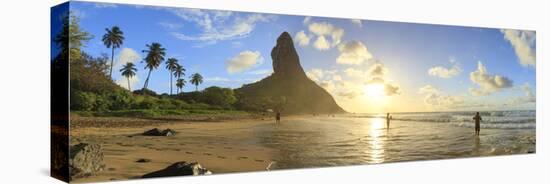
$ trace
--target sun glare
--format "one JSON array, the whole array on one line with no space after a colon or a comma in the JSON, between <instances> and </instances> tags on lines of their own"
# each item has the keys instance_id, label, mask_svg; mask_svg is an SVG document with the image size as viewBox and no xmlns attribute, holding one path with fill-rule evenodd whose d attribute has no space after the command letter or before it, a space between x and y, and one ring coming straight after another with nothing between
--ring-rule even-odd
<instances>
[{"instance_id":1,"label":"sun glare","mask_svg":"<svg viewBox=\"0 0 550 184\"><path fill-rule=\"evenodd\" d=\"M385 97L385 90L383 85L381 84L369 84L365 86L365 94L370 97L375 97L379 98L381 97Z\"/></svg>"}]
</instances>

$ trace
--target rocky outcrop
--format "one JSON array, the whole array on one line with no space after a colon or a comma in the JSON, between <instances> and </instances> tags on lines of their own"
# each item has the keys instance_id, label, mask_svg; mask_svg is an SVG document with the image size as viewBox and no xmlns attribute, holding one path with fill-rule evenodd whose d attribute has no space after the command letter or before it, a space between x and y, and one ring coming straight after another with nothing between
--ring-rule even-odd
<instances>
[{"instance_id":1,"label":"rocky outcrop","mask_svg":"<svg viewBox=\"0 0 550 184\"><path fill-rule=\"evenodd\" d=\"M303 78L306 77L305 73L302 67L301 67L298 55L294 47L293 42L291 36L287 32L283 32L277 40L276 46L272 49L271 56L273 61L272 65L273 67L274 75L281 76L290 76Z\"/></svg>"},{"instance_id":2,"label":"rocky outcrop","mask_svg":"<svg viewBox=\"0 0 550 184\"><path fill-rule=\"evenodd\" d=\"M168 129L162 130L162 131L157 128L156 128L143 132L142 135L147 136L174 136L176 132L174 130Z\"/></svg>"},{"instance_id":3,"label":"rocky outcrop","mask_svg":"<svg viewBox=\"0 0 550 184\"><path fill-rule=\"evenodd\" d=\"M105 168L105 164L103 162L104 157L103 152L101 145L97 144L91 144L81 143L70 147L70 152L69 167L71 179L79 177L89 176L97 172L101 171Z\"/></svg>"},{"instance_id":4,"label":"rocky outcrop","mask_svg":"<svg viewBox=\"0 0 550 184\"><path fill-rule=\"evenodd\" d=\"M277 40L277 44L272 50L271 55L273 62L273 67L274 73L270 76L263 79L255 83L243 85L241 88L235 90L239 100L237 106L242 109L249 110L261 110L272 109L280 111L284 114L319 113L341 113L346 112L339 106L338 106L333 98L329 93L307 77L300 63L299 56L295 49L291 36L287 32L283 32Z\"/></svg>"},{"instance_id":5,"label":"rocky outcrop","mask_svg":"<svg viewBox=\"0 0 550 184\"><path fill-rule=\"evenodd\" d=\"M144 178L163 177L176 176L197 175L208 175L212 174L212 172L202 167L199 163L195 162L189 163L182 161L183 162L178 162L171 165L164 169L146 174L141 177Z\"/></svg>"}]
</instances>

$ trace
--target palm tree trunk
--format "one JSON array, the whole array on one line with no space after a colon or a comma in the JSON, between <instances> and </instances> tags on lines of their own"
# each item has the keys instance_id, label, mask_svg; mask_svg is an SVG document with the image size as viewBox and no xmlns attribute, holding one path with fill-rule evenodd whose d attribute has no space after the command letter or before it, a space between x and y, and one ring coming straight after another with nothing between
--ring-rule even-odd
<instances>
[{"instance_id":1,"label":"palm tree trunk","mask_svg":"<svg viewBox=\"0 0 550 184\"><path fill-rule=\"evenodd\" d=\"M170 76L170 95L172 95L172 92L173 88L172 90L173 85L172 80L173 77L171 72L169 72Z\"/></svg>"},{"instance_id":2,"label":"palm tree trunk","mask_svg":"<svg viewBox=\"0 0 550 184\"><path fill-rule=\"evenodd\" d=\"M130 79L131 78L127 77L128 85L128 89L131 93Z\"/></svg>"},{"instance_id":3,"label":"palm tree trunk","mask_svg":"<svg viewBox=\"0 0 550 184\"><path fill-rule=\"evenodd\" d=\"M142 90L142 93L145 94L145 89L147 88L150 76L152 69L150 69L148 73L148 75L144 84L144 86Z\"/></svg>"},{"instance_id":4,"label":"palm tree trunk","mask_svg":"<svg viewBox=\"0 0 550 184\"><path fill-rule=\"evenodd\" d=\"M198 85L196 85L196 91L198 91Z\"/></svg>"},{"instance_id":5,"label":"palm tree trunk","mask_svg":"<svg viewBox=\"0 0 550 184\"><path fill-rule=\"evenodd\" d=\"M112 80L112 74L114 59L114 47L113 45L112 50L111 62L110 69L110 74L109 76Z\"/></svg>"}]
</instances>

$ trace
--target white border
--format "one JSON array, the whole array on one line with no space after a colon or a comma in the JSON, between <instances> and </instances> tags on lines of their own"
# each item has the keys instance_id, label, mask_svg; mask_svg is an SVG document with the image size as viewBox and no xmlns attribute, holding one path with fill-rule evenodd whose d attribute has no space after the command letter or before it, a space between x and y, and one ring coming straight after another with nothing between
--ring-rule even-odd
<instances>
[{"instance_id":1,"label":"white border","mask_svg":"<svg viewBox=\"0 0 550 184\"><path fill-rule=\"evenodd\" d=\"M374 1L356 0L325 0L321 1L289 0L110 0L97 0L105 2L144 4L272 13L365 19L453 25L506 28L528 29L537 31L537 111L537 153L533 155L526 155L411 162L402 163L315 169L290 170L286 171L218 175L202 177L184 177L116 182L120 183L301 183L486 183L541 183L547 181L550 161L548 151L548 126L545 126L548 100L543 94L548 94L548 83L543 83L545 79L550 78L548 65L543 62L548 58L543 51L549 50L545 43L550 43L546 35L550 34L548 6L545 1L535 0L511 1L487 1L471 0L451 1L429 0L378 0ZM2 132L0 139L2 161L0 183L62 183L49 177L49 77L49 28L49 7L65 1L57 0L34 0L32 1L4 1L0 7L1 29L2 70L0 78L1 89L0 95Z\"/></svg>"}]
</instances>

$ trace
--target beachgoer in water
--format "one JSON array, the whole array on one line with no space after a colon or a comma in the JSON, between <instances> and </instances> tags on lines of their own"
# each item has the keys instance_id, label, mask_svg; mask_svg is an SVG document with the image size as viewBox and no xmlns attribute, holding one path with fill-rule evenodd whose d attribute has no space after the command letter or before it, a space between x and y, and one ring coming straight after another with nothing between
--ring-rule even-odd
<instances>
[{"instance_id":1,"label":"beachgoer in water","mask_svg":"<svg viewBox=\"0 0 550 184\"><path fill-rule=\"evenodd\" d=\"M479 135L480 129L480 122L482 119L479 113L480 112L476 112L476 114L473 118L473 119L475 122L475 135Z\"/></svg>"},{"instance_id":2,"label":"beachgoer in water","mask_svg":"<svg viewBox=\"0 0 550 184\"><path fill-rule=\"evenodd\" d=\"M386 128L389 129L390 125L390 121L392 118L392 116L390 116L390 113L387 113L386 120Z\"/></svg>"},{"instance_id":3,"label":"beachgoer in water","mask_svg":"<svg viewBox=\"0 0 550 184\"><path fill-rule=\"evenodd\" d=\"M280 117L281 115L279 111L277 111L276 114L276 123L280 123Z\"/></svg>"}]
</instances>

